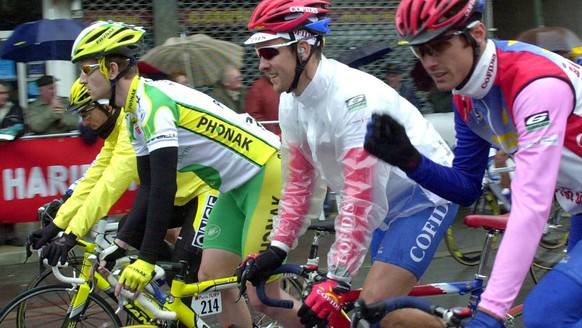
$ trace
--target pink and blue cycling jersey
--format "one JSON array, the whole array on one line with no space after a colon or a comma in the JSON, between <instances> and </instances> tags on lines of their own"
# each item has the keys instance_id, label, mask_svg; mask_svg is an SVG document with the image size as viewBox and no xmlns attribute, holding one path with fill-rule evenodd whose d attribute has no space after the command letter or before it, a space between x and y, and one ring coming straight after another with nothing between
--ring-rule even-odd
<instances>
[{"instance_id":1,"label":"pink and blue cycling jersey","mask_svg":"<svg viewBox=\"0 0 582 328\"><path fill-rule=\"evenodd\" d=\"M480 306L503 318L519 292L533 258L551 207L554 194L563 208L573 215L582 213L582 129L582 67L558 55L528 44L512 41L489 41L470 79L462 89L454 91L455 124L457 143L452 169L438 165L426 158L409 176L426 188L445 198L463 205L469 205L479 193L489 151L491 145L513 155L516 167L511 186L512 192L512 208L506 232L497 254L491 279L483 295Z\"/></svg>"}]
</instances>

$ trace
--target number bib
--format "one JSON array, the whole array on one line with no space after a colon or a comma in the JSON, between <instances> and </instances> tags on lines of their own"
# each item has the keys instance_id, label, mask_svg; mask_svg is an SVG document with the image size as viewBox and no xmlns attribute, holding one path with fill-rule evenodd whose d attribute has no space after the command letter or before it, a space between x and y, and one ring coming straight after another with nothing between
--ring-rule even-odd
<instances>
[{"instance_id":1,"label":"number bib","mask_svg":"<svg viewBox=\"0 0 582 328\"><path fill-rule=\"evenodd\" d=\"M211 292L202 294L195 296L192 300L191 307L198 315L202 317L204 316L215 315L222 312L221 293L217 291L218 292Z\"/></svg>"}]
</instances>

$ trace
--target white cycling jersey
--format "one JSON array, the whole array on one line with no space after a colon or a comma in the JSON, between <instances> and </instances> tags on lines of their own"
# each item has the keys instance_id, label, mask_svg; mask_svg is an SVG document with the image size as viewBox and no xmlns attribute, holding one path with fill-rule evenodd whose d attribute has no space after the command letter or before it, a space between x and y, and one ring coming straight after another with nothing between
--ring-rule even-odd
<instances>
[{"instance_id":1,"label":"white cycling jersey","mask_svg":"<svg viewBox=\"0 0 582 328\"><path fill-rule=\"evenodd\" d=\"M335 61L323 57L312 80L300 96L289 93L283 94L280 99L279 115L282 132L282 148L291 153L299 151L313 169L306 171L315 171L313 176L307 177L302 173L295 174L303 179L294 189L290 181L286 181L279 216L288 213L296 221L304 220L300 207L304 205L304 200L289 194L311 184L318 173L331 189L341 195L340 215L336 222L352 222L348 224L336 223L336 240L328 256L329 268L335 276L343 277L353 275L362 263L366 251L353 254L341 248L353 242L359 250L367 250L370 233L379 226L386 231L391 220L409 216L418 211L448 202L423 188L421 200L411 200L413 193L421 187L398 168L380 161L369 154L360 162L350 157L350 150L363 149L366 127L373 113L388 112L404 125L413 145L424 155L441 164L451 166L453 156L449 148L430 123L424 119L418 110L385 83L374 77ZM273 238L273 244L287 249L293 247L297 239L304 231L306 222L302 221L302 230L288 225L277 225ZM371 172L371 186L366 186L366 177L351 176L351 172L368 168ZM345 221L341 216L356 215L354 220ZM293 169L296 165L285 163ZM368 190L373 190L372 195L368 195ZM294 160L284 157L283 161Z\"/></svg>"},{"instance_id":2,"label":"white cycling jersey","mask_svg":"<svg viewBox=\"0 0 582 328\"><path fill-rule=\"evenodd\" d=\"M145 156L157 149L168 147L178 147L178 171L193 171L212 188L224 193L241 185L257 174L272 155L276 153L280 145L278 137L265 129L247 114L238 114L203 93L167 80L153 81L136 77L132 83L126 105L127 119L131 139L137 156Z\"/></svg>"}]
</instances>

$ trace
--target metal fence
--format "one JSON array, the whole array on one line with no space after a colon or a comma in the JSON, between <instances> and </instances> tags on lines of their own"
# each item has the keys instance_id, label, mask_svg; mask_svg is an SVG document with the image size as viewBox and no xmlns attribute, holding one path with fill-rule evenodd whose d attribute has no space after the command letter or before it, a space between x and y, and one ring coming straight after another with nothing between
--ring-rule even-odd
<instances>
[{"instance_id":1,"label":"metal fence","mask_svg":"<svg viewBox=\"0 0 582 328\"><path fill-rule=\"evenodd\" d=\"M393 47L393 51L376 61L359 68L383 80L383 69L388 61L400 62L411 68L414 60L409 50L396 47L397 37L394 22L395 11L400 1L348 0L334 1L330 12L332 33L327 38L323 54L329 58L337 58L343 53L351 49L375 43L387 44ZM230 1L195 1L177 0L177 17L168 17L168 19L177 19L180 33L190 34L203 33L216 38L240 44L251 34L246 27L252 11L259 1L234 0ZM120 21L142 26L147 30L146 41L148 49L154 46L153 37L153 8L152 1L144 0L131 1L107 0L83 1L84 21L91 22L99 19ZM252 47L246 47L241 73L247 86L260 76L257 59Z\"/></svg>"}]
</instances>

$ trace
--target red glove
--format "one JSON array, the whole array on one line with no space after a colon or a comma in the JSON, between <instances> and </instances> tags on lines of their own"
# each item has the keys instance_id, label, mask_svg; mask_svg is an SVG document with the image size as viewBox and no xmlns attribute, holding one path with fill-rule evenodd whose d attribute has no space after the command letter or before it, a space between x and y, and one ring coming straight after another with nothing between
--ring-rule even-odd
<instances>
[{"instance_id":1,"label":"red glove","mask_svg":"<svg viewBox=\"0 0 582 328\"><path fill-rule=\"evenodd\" d=\"M330 323L340 319L336 317L342 316L342 307L345 301L344 297L350 290L350 285L344 282L339 282L329 278L325 280L307 288L306 292L308 293L303 304L298 313L301 323L307 326L314 326L326 320Z\"/></svg>"}]
</instances>

